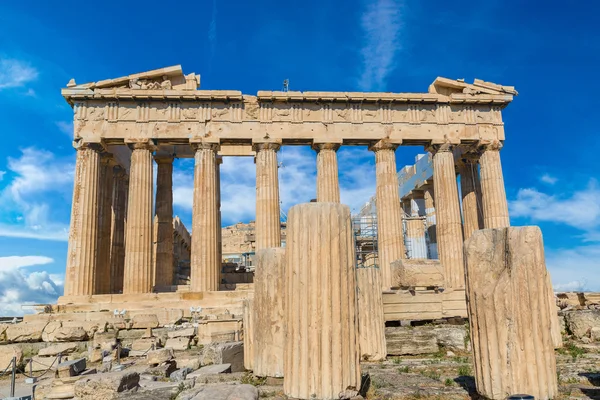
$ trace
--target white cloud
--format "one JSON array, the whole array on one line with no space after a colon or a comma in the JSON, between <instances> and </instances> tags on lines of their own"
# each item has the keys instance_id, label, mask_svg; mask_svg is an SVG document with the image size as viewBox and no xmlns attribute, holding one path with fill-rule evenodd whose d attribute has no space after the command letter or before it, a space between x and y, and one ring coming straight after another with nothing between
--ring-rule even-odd
<instances>
[{"instance_id":1,"label":"white cloud","mask_svg":"<svg viewBox=\"0 0 600 400\"><path fill-rule=\"evenodd\" d=\"M544 183L546 183L550 185L554 185L558 180L559 179L549 174L545 173L540 177L540 181Z\"/></svg>"},{"instance_id":2,"label":"white cloud","mask_svg":"<svg viewBox=\"0 0 600 400\"><path fill-rule=\"evenodd\" d=\"M554 288L555 291L579 290L592 291L600 291L600 274L597 273L600 268L600 245L590 245L586 246L579 246L567 249L557 249L555 250L546 248L546 261L547 267L551 274Z\"/></svg>"},{"instance_id":3,"label":"white cloud","mask_svg":"<svg viewBox=\"0 0 600 400\"><path fill-rule=\"evenodd\" d=\"M587 187L569 194L548 194L541 192L534 188L525 188L518 191L516 199L509 202L510 213L511 217L520 218L525 218L534 222L547 222L562 223L583 231L593 232L600 227L600 190L595 180L591 179Z\"/></svg>"},{"instance_id":4,"label":"white cloud","mask_svg":"<svg viewBox=\"0 0 600 400\"><path fill-rule=\"evenodd\" d=\"M23 310L22 305L45 304L55 303L57 299L63 292L63 278L59 275L52 275L45 271L36 271L32 272L24 271L23 268L39 265L46 265L55 262L52 258L41 256L11 256L7 257L0 257L0 315L10 316L15 315L21 315L25 312L31 312L31 310Z\"/></svg>"},{"instance_id":5,"label":"white cloud","mask_svg":"<svg viewBox=\"0 0 600 400\"><path fill-rule=\"evenodd\" d=\"M364 41L361 53L363 60L363 69L358 83L360 88L365 91L385 91L387 76L393 71L395 55L401 48L400 36L402 25L402 2L391 0L378 0L367 2L367 7L361 18L361 26L364 36Z\"/></svg>"},{"instance_id":6,"label":"white cloud","mask_svg":"<svg viewBox=\"0 0 600 400\"><path fill-rule=\"evenodd\" d=\"M0 90L8 88L20 87L31 81L35 80L38 76L38 71L25 62L19 60L3 58L0 61Z\"/></svg>"},{"instance_id":7,"label":"white cloud","mask_svg":"<svg viewBox=\"0 0 600 400\"><path fill-rule=\"evenodd\" d=\"M74 134L74 128L73 123L72 121L68 122L63 121L59 121L55 123L59 130L70 138L72 139Z\"/></svg>"},{"instance_id":8,"label":"white cloud","mask_svg":"<svg viewBox=\"0 0 600 400\"><path fill-rule=\"evenodd\" d=\"M6 173L6 171L0 171L0 181L3 180L4 176Z\"/></svg>"},{"instance_id":9,"label":"white cloud","mask_svg":"<svg viewBox=\"0 0 600 400\"><path fill-rule=\"evenodd\" d=\"M71 198L74 167L70 161L58 159L50 152L33 148L25 148L19 158L8 157L8 168L14 176L0 193L0 236L31 238L47 240L67 240L68 234L68 220L64 221L57 220L56 216L62 213L67 219L69 199Z\"/></svg>"}]
</instances>

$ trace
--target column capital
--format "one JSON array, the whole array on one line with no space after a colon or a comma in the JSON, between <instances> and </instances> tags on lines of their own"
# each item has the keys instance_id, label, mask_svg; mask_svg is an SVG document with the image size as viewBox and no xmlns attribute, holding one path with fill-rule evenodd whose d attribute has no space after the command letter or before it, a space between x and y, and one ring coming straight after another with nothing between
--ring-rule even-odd
<instances>
[{"instance_id":1,"label":"column capital","mask_svg":"<svg viewBox=\"0 0 600 400\"><path fill-rule=\"evenodd\" d=\"M395 151L399 145L399 143L392 143L388 140L387 139L383 139L369 145L369 151L378 152L376 151L383 150L393 150Z\"/></svg>"},{"instance_id":2,"label":"column capital","mask_svg":"<svg viewBox=\"0 0 600 400\"><path fill-rule=\"evenodd\" d=\"M155 154L154 159L157 164L168 164L173 163L174 158L173 155L159 154L161 155L156 155Z\"/></svg>"},{"instance_id":3,"label":"column capital","mask_svg":"<svg viewBox=\"0 0 600 400\"><path fill-rule=\"evenodd\" d=\"M442 144L431 144L427 146L425 146L425 150L433 154L434 156L436 153L445 152L453 152L456 145L454 144L448 143L444 143Z\"/></svg>"},{"instance_id":4,"label":"column capital","mask_svg":"<svg viewBox=\"0 0 600 400\"><path fill-rule=\"evenodd\" d=\"M103 165L111 167L112 166L113 167L118 164L117 163L113 154L108 152L101 152L100 155L100 163Z\"/></svg>"},{"instance_id":5,"label":"column capital","mask_svg":"<svg viewBox=\"0 0 600 400\"><path fill-rule=\"evenodd\" d=\"M322 150L331 150L336 151L340 148L341 144L339 143L313 143L311 147L312 147L312 149L318 152Z\"/></svg>"},{"instance_id":6,"label":"column capital","mask_svg":"<svg viewBox=\"0 0 600 400\"><path fill-rule=\"evenodd\" d=\"M220 149L220 144L218 143L202 142L191 142L190 145L194 151L205 150L211 150L217 153Z\"/></svg>"},{"instance_id":7,"label":"column capital","mask_svg":"<svg viewBox=\"0 0 600 400\"><path fill-rule=\"evenodd\" d=\"M269 150L279 151L281 144L276 142L263 142L261 143L254 143L252 144L252 148L254 151Z\"/></svg>"},{"instance_id":8,"label":"column capital","mask_svg":"<svg viewBox=\"0 0 600 400\"><path fill-rule=\"evenodd\" d=\"M84 150L89 149L94 150L98 152L100 152L104 151L104 149L101 143L86 142L82 140L78 139L80 140L74 140L72 143L73 147L77 150Z\"/></svg>"},{"instance_id":9,"label":"column capital","mask_svg":"<svg viewBox=\"0 0 600 400\"><path fill-rule=\"evenodd\" d=\"M215 161L216 164L219 165L223 163L223 156L219 155L217 155Z\"/></svg>"},{"instance_id":10,"label":"column capital","mask_svg":"<svg viewBox=\"0 0 600 400\"><path fill-rule=\"evenodd\" d=\"M496 140L492 141L480 141L478 144L478 148L482 151L497 151L501 150L503 146L503 142Z\"/></svg>"},{"instance_id":11,"label":"column capital","mask_svg":"<svg viewBox=\"0 0 600 400\"><path fill-rule=\"evenodd\" d=\"M125 143L131 150L143 150L154 151L156 150L156 146L152 140L146 139L133 139L127 140L126 138Z\"/></svg>"}]
</instances>

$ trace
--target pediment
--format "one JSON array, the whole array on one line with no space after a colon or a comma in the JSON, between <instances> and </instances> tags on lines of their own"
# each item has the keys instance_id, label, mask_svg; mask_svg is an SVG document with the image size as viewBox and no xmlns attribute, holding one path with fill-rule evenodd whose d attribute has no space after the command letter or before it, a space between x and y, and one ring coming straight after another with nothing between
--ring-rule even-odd
<instances>
[{"instance_id":1,"label":"pediment","mask_svg":"<svg viewBox=\"0 0 600 400\"><path fill-rule=\"evenodd\" d=\"M476 78L472 84L466 83L463 78L455 80L441 77L439 77L429 86L429 93L441 94L448 96L457 93L471 95L485 94L492 95L518 95L518 93L513 86L505 86L490 82L487 82Z\"/></svg>"},{"instance_id":2,"label":"pediment","mask_svg":"<svg viewBox=\"0 0 600 400\"><path fill-rule=\"evenodd\" d=\"M70 89L120 89L143 90L198 90L200 83L200 76L193 73L184 76L181 65L176 65L121 77L82 84L76 84L74 78L66 85Z\"/></svg>"}]
</instances>

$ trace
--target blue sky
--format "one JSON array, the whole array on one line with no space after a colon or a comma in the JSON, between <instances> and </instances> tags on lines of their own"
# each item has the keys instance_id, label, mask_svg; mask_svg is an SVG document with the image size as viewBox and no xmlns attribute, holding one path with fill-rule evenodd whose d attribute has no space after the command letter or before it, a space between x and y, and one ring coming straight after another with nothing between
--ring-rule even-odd
<instances>
[{"instance_id":1,"label":"blue sky","mask_svg":"<svg viewBox=\"0 0 600 400\"><path fill-rule=\"evenodd\" d=\"M597 155L600 142L596 120L600 59L600 33L596 20L600 7L594 2L577 2L576 7L565 2L477 1L299 1L176 1L168 4L156 1L53 2L31 0L0 3L0 255L0 314L19 313L23 301L52 302L62 291L73 175L74 151L71 146L72 111L59 93L71 77L79 83L101 80L181 63L185 73L200 73L202 89L236 89L253 95L259 90L280 90L283 79L290 79L291 90L311 90L424 92L436 76L485 80L516 87L520 94L503 113L506 126L506 142L501 154L513 225L540 224L545 238L547 260L556 288L600 290L600 192ZM223 165L223 223L254 219L254 167L251 159L226 159ZM283 208L315 196L315 154L307 148L287 147L280 153ZM342 199L356 209L374 192L373 156L363 148L343 148L339 153ZM190 226L191 196L191 160L177 160L175 170L175 212ZM397 151L398 168L411 163L422 148L404 147Z\"/></svg>"}]
</instances>

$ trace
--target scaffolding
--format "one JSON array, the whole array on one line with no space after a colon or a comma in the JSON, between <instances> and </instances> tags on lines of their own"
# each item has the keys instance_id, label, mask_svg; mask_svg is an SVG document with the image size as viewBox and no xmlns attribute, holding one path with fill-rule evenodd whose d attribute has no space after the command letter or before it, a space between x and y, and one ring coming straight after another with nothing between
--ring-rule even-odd
<instances>
[{"instance_id":1,"label":"scaffolding","mask_svg":"<svg viewBox=\"0 0 600 400\"><path fill-rule=\"evenodd\" d=\"M377 240L377 220L375 202L375 198L371 196L371 199L361 208L360 212L352 217L352 224L355 240L356 264L356 268L375 267L379 267Z\"/></svg>"}]
</instances>

